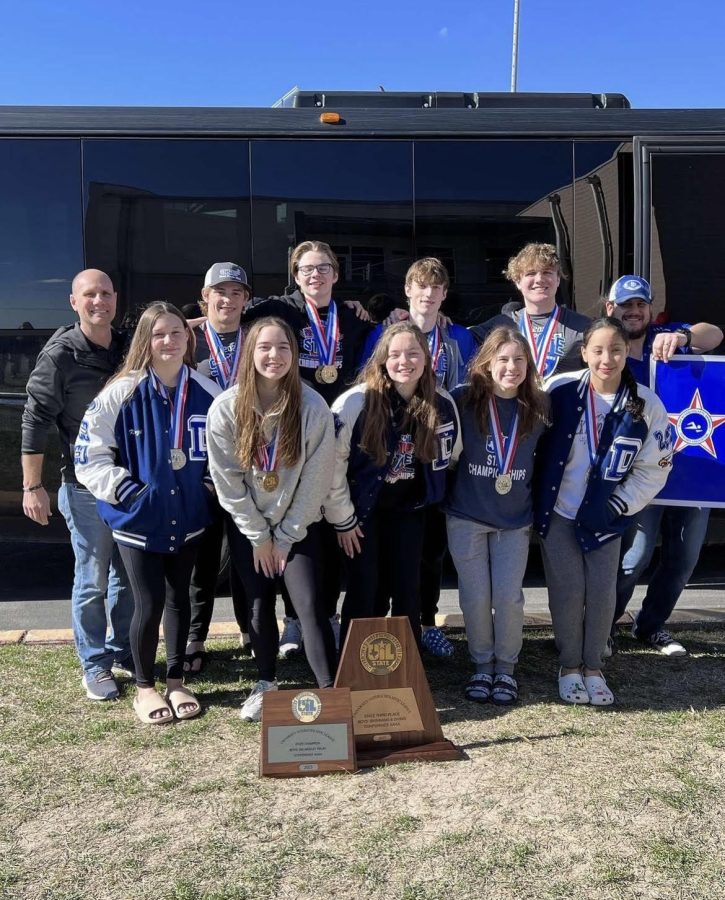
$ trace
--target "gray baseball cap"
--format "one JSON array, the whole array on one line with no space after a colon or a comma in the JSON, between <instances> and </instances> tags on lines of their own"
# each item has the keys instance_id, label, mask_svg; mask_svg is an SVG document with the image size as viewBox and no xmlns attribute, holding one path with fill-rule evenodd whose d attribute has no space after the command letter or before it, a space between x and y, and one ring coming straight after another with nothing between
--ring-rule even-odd
<instances>
[{"instance_id":1,"label":"gray baseball cap","mask_svg":"<svg viewBox=\"0 0 725 900\"><path fill-rule=\"evenodd\" d=\"M237 264L232 262L219 262L212 265L207 272L204 281L204 287L213 287L221 283L228 282L235 282L241 284L251 291L245 270Z\"/></svg>"}]
</instances>

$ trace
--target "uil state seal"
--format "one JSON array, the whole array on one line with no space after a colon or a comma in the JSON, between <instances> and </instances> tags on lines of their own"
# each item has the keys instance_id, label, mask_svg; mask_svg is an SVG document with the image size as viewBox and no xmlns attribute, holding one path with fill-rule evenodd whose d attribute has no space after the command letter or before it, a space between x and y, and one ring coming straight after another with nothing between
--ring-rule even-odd
<instances>
[{"instance_id":1,"label":"uil state seal","mask_svg":"<svg viewBox=\"0 0 725 900\"><path fill-rule=\"evenodd\" d=\"M318 695L311 691L307 691L298 694L293 698L291 704L292 712L296 719L304 723L309 723L315 721L319 716L322 710L322 703Z\"/></svg>"},{"instance_id":2,"label":"uil state seal","mask_svg":"<svg viewBox=\"0 0 725 900\"><path fill-rule=\"evenodd\" d=\"M384 632L380 632L367 636L360 646L360 661L363 667L370 673L376 675L388 675L395 671L401 663L403 656L401 643L394 635Z\"/></svg>"}]
</instances>

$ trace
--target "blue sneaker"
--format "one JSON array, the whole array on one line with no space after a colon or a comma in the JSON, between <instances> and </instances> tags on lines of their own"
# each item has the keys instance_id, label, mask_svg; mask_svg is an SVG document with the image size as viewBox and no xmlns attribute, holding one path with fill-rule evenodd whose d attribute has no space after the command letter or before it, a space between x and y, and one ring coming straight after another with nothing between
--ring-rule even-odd
<instances>
[{"instance_id":1,"label":"blue sneaker","mask_svg":"<svg viewBox=\"0 0 725 900\"><path fill-rule=\"evenodd\" d=\"M434 626L422 632L421 642L422 646L433 656L442 658L451 657L454 652L454 646L446 637L439 627Z\"/></svg>"}]
</instances>

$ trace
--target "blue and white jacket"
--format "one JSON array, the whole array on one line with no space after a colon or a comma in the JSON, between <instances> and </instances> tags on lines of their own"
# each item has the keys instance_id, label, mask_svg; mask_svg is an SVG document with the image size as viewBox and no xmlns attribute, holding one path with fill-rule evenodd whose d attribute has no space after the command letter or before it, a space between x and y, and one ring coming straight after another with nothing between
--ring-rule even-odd
<instances>
[{"instance_id":1,"label":"blue and white jacket","mask_svg":"<svg viewBox=\"0 0 725 900\"><path fill-rule=\"evenodd\" d=\"M648 388L638 384L638 394L644 401L643 419L635 421L625 407L630 392L625 388L620 391L602 426L596 460L590 471L585 493L575 521L576 536L583 551L588 552L618 537L633 521L633 517L651 501L665 484L672 465L672 445L671 430L665 409L658 397ZM538 443L534 485L534 528L542 538L547 535L559 490L577 429L584 414L590 377L588 370L557 376L546 385L551 398L551 426Z\"/></svg>"},{"instance_id":2,"label":"blue and white jacket","mask_svg":"<svg viewBox=\"0 0 725 900\"><path fill-rule=\"evenodd\" d=\"M335 420L336 454L332 488L323 508L325 519L333 525L337 531L348 531L367 518L374 509L398 438L392 423L387 436L388 460L381 467L360 446L363 428L366 385L361 383L343 394L331 405ZM461 451L460 424L457 409L450 395L443 388L437 388L439 423L436 431L439 444L439 454L431 463L422 465L424 491L415 509L441 502L445 495L449 462L457 459Z\"/></svg>"},{"instance_id":3,"label":"blue and white jacket","mask_svg":"<svg viewBox=\"0 0 725 900\"><path fill-rule=\"evenodd\" d=\"M211 520L211 481L208 471L206 436L207 411L220 389L213 381L190 369L182 444L187 461L183 468L174 471L171 464L170 403L156 390L146 372L122 378L105 387L88 408L81 424L75 448L76 478L96 497L99 516L110 527L117 542L143 550L164 553L176 553L189 541L201 535Z\"/></svg>"}]
</instances>

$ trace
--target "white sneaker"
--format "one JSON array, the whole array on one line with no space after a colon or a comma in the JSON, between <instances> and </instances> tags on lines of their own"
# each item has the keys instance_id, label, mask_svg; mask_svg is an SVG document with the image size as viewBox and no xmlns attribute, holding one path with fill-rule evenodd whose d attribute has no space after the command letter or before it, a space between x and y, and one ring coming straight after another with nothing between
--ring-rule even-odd
<instances>
[{"instance_id":1,"label":"white sneaker","mask_svg":"<svg viewBox=\"0 0 725 900\"><path fill-rule=\"evenodd\" d=\"M257 722L261 720L263 694L269 690L278 691L278 685L276 681L271 681L259 680L242 706L240 716L242 720L250 722Z\"/></svg>"},{"instance_id":2,"label":"white sneaker","mask_svg":"<svg viewBox=\"0 0 725 900\"><path fill-rule=\"evenodd\" d=\"M284 659L299 653L301 649L303 640L299 620L291 617L284 617L284 626L280 641L279 652L279 658Z\"/></svg>"},{"instance_id":3,"label":"white sneaker","mask_svg":"<svg viewBox=\"0 0 725 900\"><path fill-rule=\"evenodd\" d=\"M90 678L88 674L84 675L82 679L82 685L86 691L86 695L89 699L97 701L106 701L116 699L120 696L117 684L111 672L107 670L105 670Z\"/></svg>"},{"instance_id":4,"label":"white sneaker","mask_svg":"<svg viewBox=\"0 0 725 900\"><path fill-rule=\"evenodd\" d=\"M335 643L335 648L339 653L340 645L340 632L341 634L340 617L338 613L329 618L330 624L333 632Z\"/></svg>"}]
</instances>

